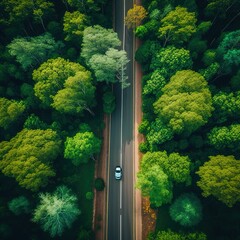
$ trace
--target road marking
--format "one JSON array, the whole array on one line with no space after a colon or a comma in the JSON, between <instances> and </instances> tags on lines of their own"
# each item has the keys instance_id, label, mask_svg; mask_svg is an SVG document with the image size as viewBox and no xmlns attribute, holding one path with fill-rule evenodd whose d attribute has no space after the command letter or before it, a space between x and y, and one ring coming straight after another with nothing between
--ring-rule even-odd
<instances>
[{"instance_id":1,"label":"road marking","mask_svg":"<svg viewBox=\"0 0 240 240\"><path fill-rule=\"evenodd\" d=\"M122 210L122 181L120 181L120 210Z\"/></svg>"},{"instance_id":2,"label":"road marking","mask_svg":"<svg viewBox=\"0 0 240 240\"><path fill-rule=\"evenodd\" d=\"M122 239L122 215L120 213L120 240Z\"/></svg>"}]
</instances>

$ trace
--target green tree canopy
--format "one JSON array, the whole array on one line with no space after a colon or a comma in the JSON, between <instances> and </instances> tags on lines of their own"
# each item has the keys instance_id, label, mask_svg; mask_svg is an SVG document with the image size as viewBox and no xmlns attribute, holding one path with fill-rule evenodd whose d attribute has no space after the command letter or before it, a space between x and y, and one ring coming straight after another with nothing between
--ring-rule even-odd
<instances>
[{"instance_id":1,"label":"green tree canopy","mask_svg":"<svg viewBox=\"0 0 240 240\"><path fill-rule=\"evenodd\" d=\"M94 136L93 132L85 132L81 133L77 133L74 137L67 137L65 144L64 157L68 159L71 159L73 164L77 166L81 164L82 163L86 163L88 162L90 158L94 159L94 155L100 152L101 146L101 140Z\"/></svg>"},{"instance_id":2,"label":"green tree canopy","mask_svg":"<svg viewBox=\"0 0 240 240\"><path fill-rule=\"evenodd\" d=\"M37 191L41 187L46 185L48 181L48 178L54 176L55 173L51 166L51 161L56 158L60 150L61 142L56 132L49 129L45 130L32 130L24 129L9 141L4 141L0 143L0 168L5 175L15 178L19 185L25 188L33 191Z\"/></svg>"},{"instance_id":3,"label":"green tree canopy","mask_svg":"<svg viewBox=\"0 0 240 240\"><path fill-rule=\"evenodd\" d=\"M159 152L148 152L144 154L140 164L141 167L141 171L148 171L148 170L151 166L156 165L162 168L165 174L168 176L169 180L174 181L179 183L182 182L186 182L189 180L190 176L190 159L186 156L181 156L177 153L172 153L168 156L166 151L161 152L157 151Z\"/></svg>"},{"instance_id":4,"label":"green tree canopy","mask_svg":"<svg viewBox=\"0 0 240 240\"><path fill-rule=\"evenodd\" d=\"M238 151L240 148L240 124L233 124L227 127L214 127L210 132L208 135L209 143L217 149L221 149L228 148L234 151Z\"/></svg>"},{"instance_id":5,"label":"green tree canopy","mask_svg":"<svg viewBox=\"0 0 240 240\"><path fill-rule=\"evenodd\" d=\"M10 201L9 200L8 206L11 212L12 211L15 215L19 215L23 213L30 213L30 204L29 200L25 197L24 196L20 196L15 198Z\"/></svg>"},{"instance_id":6,"label":"green tree canopy","mask_svg":"<svg viewBox=\"0 0 240 240\"><path fill-rule=\"evenodd\" d=\"M202 206L200 201L194 194L190 193L185 193L187 194L183 194L175 200L175 202L171 205L170 210L170 215L172 219L180 224L180 225L188 227L193 226L198 224L202 218Z\"/></svg>"},{"instance_id":7,"label":"green tree canopy","mask_svg":"<svg viewBox=\"0 0 240 240\"><path fill-rule=\"evenodd\" d=\"M154 55L150 66L151 69L154 70L159 69L164 78L169 78L173 75L178 71L191 68L193 63L191 59L189 50L187 50L183 48L177 48L173 46L169 46L167 47L162 49Z\"/></svg>"},{"instance_id":8,"label":"green tree canopy","mask_svg":"<svg viewBox=\"0 0 240 240\"><path fill-rule=\"evenodd\" d=\"M150 198L150 202L156 206L158 207L162 205L170 202L172 198L172 185L171 181L169 181L168 177L159 166L155 165L150 167L149 167L147 171L142 171L138 172L137 176L138 178L136 186L137 188L141 189L142 195L145 196L149 196Z\"/></svg>"},{"instance_id":9,"label":"green tree canopy","mask_svg":"<svg viewBox=\"0 0 240 240\"><path fill-rule=\"evenodd\" d=\"M234 156L228 156L219 155L215 156L209 156L210 160L202 165L196 173L199 175L200 179L196 184L203 190L202 195L205 197L212 195L220 201L224 203L229 207L232 207L236 203L240 201L240 161L236 160Z\"/></svg>"},{"instance_id":10,"label":"green tree canopy","mask_svg":"<svg viewBox=\"0 0 240 240\"><path fill-rule=\"evenodd\" d=\"M22 101L10 100L6 98L0 98L0 127L7 129L11 123L15 121L21 116L25 109L26 108L24 102Z\"/></svg>"},{"instance_id":11,"label":"green tree canopy","mask_svg":"<svg viewBox=\"0 0 240 240\"><path fill-rule=\"evenodd\" d=\"M203 233L193 232L195 233L180 233L174 232L170 230L166 230L168 231L159 231L154 239L149 238L148 240L207 240L207 236Z\"/></svg>"},{"instance_id":12,"label":"green tree canopy","mask_svg":"<svg viewBox=\"0 0 240 240\"><path fill-rule=\"evenodd\" d=\"M15 38L7 47L9 50L10 55L15 56L17 60L25 70L30 67L33 67L41 63L50 58L55 54L57 54L59 50L63 47L63 43L59 41L57 42L56 42L49 32L39 36L34 37L22 38Z\"/></svg>"},{"instance_id":13,"label":"green tree canopy","mask_svg":"<svg viewBox=\"0 0 240 240\"><path fill-rule=\"evenodd\" d=\"M88 20L86 16L78 11L70 12L66 11L63 20L63 26L64 26L63 30L65 34L65 40L68 41L74 41L79 44L82 38L84 29L88 24Z\"/></svg>"},{"instance_id":14,"label":"green tree canopy","mask_svg":"<svg viewBox=\"0 0 240 240\"><path fill-rule=\"evenodd\" d=\"M227 73L233 70L233 68L236 68L240 66L240 30L236 30L228 33L225 35L218 48L217 47L217 52L219 60L219 62L222 68L222 71Z\"/></svg>"},{"instance_id":15,"label":"green tree canopy","mask_svg":"<svg viewBox=\"0 0 240 240\"><path fill-rule=\"evenodd\" d=\"M141 6L134 4L133 8L129 9L125 18L125 23L128 28L136 28L136 26L138 26L147 15L147 13L146 9L142 6Z\"/></svg>"},{"instance_id":16,"label":"green tree canopy","mask_svg":"<svg viewBox=\"0 0 240 240\"><path fill-rule=\"evenodd\" d=\"M82 114L83 111L86 110L91 113L92 113L91 109L89 109L95 105L95 87L92 82L91 73L88 71L79 71L73 76L68 77L64 84L64 88L58 91L56 95L53 98L53 102L52 106L57 110L63 113L76 114Z\"/></svg>"},{"instance_id":17,"label":"green tree canopy","mask_svg":"<svg viewBox=\"0 0 240 240\"><path fill-rule=\"evenodd\" d=\"M233 92L229 93L220 91L215 95L213 97L213 106L215 109L214 113L215 113L217 123L218 122L224 122L230 117L235 118L239 118L240 116L240 92Z\"/></svg>"},{"instance_id":18,"label":"green tree canopy","mask_svg":"<svg viewBox=\"0 0 240 240\"><path fill-rule=\"evenodd\" d=\"M100 26L98 25L94 25L96 26L84 28L84 32L83 39L81 56L85 59L86 63L88 64L91 57L96 54L105 54L108 49L111 48L116 48L120 46L121 44L116 32L115 32L111 29L107 29Z\"/></svg>"},{"instance_id":19,"label":"green tree canopy","mask_svg":"<svg viewBox=\"0 0 240 240\"><path fill-rule=\"evenodd\" d=\"M55 96L58 91L63 88L64 84L64 83L68 77L73 76L78 72L81 71L85 71L84 67L77 63L71 62L60 57L55 59L50 59L46 62L42 64L39 68L33 71L33 79L36 83L34 87L35 95L42 101L45 106L49 106L52 104L53 100L53 96Z\"/></svg>"},{"instance_id":20,"label":"green tree canopy","mask_svg":"<svg viewBox=\"0 0 240 240\"><path fill-rule=\"evenodd\" d=\"M28 18L32 18L37 21L41 23L44 29L45 29L44 23L43 20L48 14L53 12L53 8L54 4L52 2L44 0L33 0L35 1L29 0L17 0L19 1L11 0L3 0L3 5L5 9L5 12L9 14L7 22L8 20L11 24L12 23L22 22Z\"/></svg>"},{"instance_id":21,"label":"green tree canopy","mask_svg":"<svg viewBox=\"0 0 240 240\"><path fill-rule=\"evenodd\" d=\"M179 71L171 78L169 83L162 89L163 94L154 104L155 113L159 115L163 120L166 123L171 127L174 132L178 134L182 133L189 134L196 130L205 124L210 116L213 109L212 105L212 101L211 94L208 88L207 83L203 77L198 73L191 70L182 70L184 71Z\"/></svg>"},{"instance_id":22,"label":"green tree canopy","mask_svg":"<svg viewBox=\"0 0 240 240\"><path fill-rule=\"evenodd\" d=\"M118 80L121 82L123 87L126 84L127 76L125 75L126 65L129 61L127 58L127 54L126 51L122 50L118 50L111 48L109 48L104 55L102 54L96 54L91 57L89 61L89 65L93 70L95 74L97 81L101 82L104 81L107 83L114 83Z\"/></svg>"},{"instance_id":23,"label":"green tree canopy","mask_svg":"<svg viewBox=\"0 0 240 240\"><path fill-rule=\"evenodd\" d=\"M77 203L77 197L72 193L70 189L65 186L59 186L52 194L48 193L39 193L40 202L36 209L35 208L34 214L33 221L39 223L44 231L50 232L51 237L61 236L64 230L71 227L72 223L76 220L78 216L81 212L78 208Z\"/></svg>"},{"instance_id":24,"label":"green tree canopy","mask_svg":"<svg viewBox=\"0 0 240 240\"><path fill-rule=\"evenodd\" d=\"M173 10L166 15L161 21L161 26L159 29L159 37L164 40L164 45L166 45L166 43L170 41L172 43L179 45L189 40L193 33L195 33L197 29L196 24L197 20L194 12L188 12L186 8L177 6L174 10Z\"/></svg>"}]
</instances>

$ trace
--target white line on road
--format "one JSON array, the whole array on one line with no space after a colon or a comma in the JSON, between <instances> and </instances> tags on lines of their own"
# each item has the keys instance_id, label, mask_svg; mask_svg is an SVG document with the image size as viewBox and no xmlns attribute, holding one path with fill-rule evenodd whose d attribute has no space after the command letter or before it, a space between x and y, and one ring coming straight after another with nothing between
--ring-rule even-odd
<instances>
[{"instance_id":1,"label":"white line on road","mask_svg":"<svg viewBox=\"0 0 240 240\"><path fill-rule=\"evenodd\" d=\"M120 213L120 240L122 239L122 215Z\"/></svg>"},{"instance_id":2,"label":"white line on road","mask_svg":"<svg viewBox=\"0 0 240 240\"><path fill-rule=\"evenodd\" d=\"M120 181L120 211L122 208L122 181Z\"/></svg>"}]
</instances>

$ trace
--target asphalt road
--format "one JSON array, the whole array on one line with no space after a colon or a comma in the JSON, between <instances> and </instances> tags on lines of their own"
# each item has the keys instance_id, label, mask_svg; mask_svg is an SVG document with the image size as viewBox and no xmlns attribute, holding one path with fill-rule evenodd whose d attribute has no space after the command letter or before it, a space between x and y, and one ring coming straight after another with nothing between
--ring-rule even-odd
<instances>
[{"instance_id":1,"label":"asphalt road","mask_svg":"<svg viewBox=\"0 0 240 240\"><path fill-rule=\"evenodd\" d=\"M130 240L134 239L133 206L134 197L133 174L133 90L134 86L133 79L133 55L132 51L133 47L133 38L132 31L124 30L124 17L129 8L133 7L132 1L122 0L115 0L115 30L123 44L122 45L122 49L126 50L128 54L128 58L130 61L127 68L128 81L131 85L122 91L120 84L116 84L113 90L116 97L116 110L111 114L110 141L109 167L108 186L108 203L107 226L107 240ZM121 181L114 180L114 170L117 165L121 166L123 170L123 177Z\"/></svg>"}]
</instances>

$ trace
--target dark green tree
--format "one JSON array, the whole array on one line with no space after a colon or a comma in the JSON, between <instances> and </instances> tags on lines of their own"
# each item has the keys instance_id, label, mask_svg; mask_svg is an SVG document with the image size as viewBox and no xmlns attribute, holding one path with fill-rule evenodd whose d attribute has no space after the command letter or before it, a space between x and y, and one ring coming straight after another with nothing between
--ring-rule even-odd
<instances>
[{"instance_id":1,"label":"dark green tree","mask_svg":"<svg viewBox=\"0 0 240 240\"><path fill-rule=\"evenodd\" d=\"M210 132L208 135L209 143L217 149L230 149L233 151L238 151L240 148L240 124L233 124L227 127L214 127Z\"/></svg>"},{"instance_id":2,"label":"dark green tree","mask_svg":"<svg viewBox=\"0 0 240 240\"><path fill-rule=\"evenodd\" d=\"M202 206L200 201L194 194L190 193L185 193L187 194L183 194L175 200L175 202L171 205L170 210L170 215L173 220L177 222L181 225L186 227L190 227L196 225L201 221L202 217Z\"/></svg>"},{"instance_id":3,"label":"dark green tree","mask_svg":"<svg viewBox=\"0 0 240 240\"><path fill-rule=\"evenodd\" d=\"M189 50L187 50L183 48L177 48L173 46L169 46L169 47L161 49L160 51L155 54L152 60L150 67L153 71L157 69L161 72L162 76L166 78L170 78L173 75L178 71L191 68L193 63L191 59Z\"/></svg>"},{"instance_id":4,"label":"dark green tree","mask_svg":"<svg viewBox=\"0 0 240 240\"><path fill-rule=\"evenodd\" d=\"M8 206L11 212L12 211L15 215L19 215L23 213L30 213L31 209L30 211L30 204L29 200L25 197L23 196L19 196L19 197L12 199L8 204Z\"/></svg>"}]
</instances>

